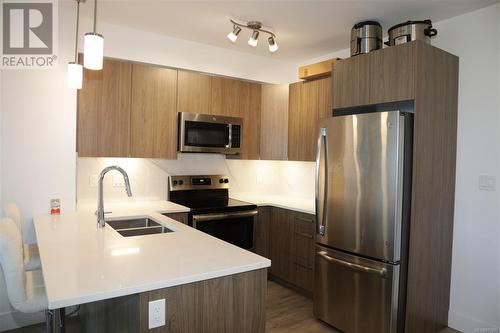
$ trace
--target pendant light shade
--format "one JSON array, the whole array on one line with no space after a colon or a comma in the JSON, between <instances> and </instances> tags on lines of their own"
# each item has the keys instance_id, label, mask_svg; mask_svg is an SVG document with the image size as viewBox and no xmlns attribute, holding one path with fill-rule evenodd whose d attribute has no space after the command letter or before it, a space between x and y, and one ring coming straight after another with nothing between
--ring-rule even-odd
<instances>
[{"instance_id":1,"label":"pendant light shade","mask_svg":"<svg viewBox=\"0 0 500 333\"><path fill-rule=\"evenodd\" d=\"M104 40L103 36L96 33L86 33L84 37L84 67L88 69L95 70L101 70L103 67L103 52Z\"/></svg>"},{"instance_id":2,"label":"pendant light shade","mask_svg":"<svg viewBox=\"0 0 500 333\"><path fill-rule=\"evenodd\" d=\"M73 89L81 89L82 87L83 75L83 66L79 64L73 63L75 62L70 62L69 64L68 62L67 82L68 88Z\"/></svg>"},{"instance_id":3,"label":"pendant light shade","mask_svg":"<svg viewBox=\"0 0 500 333\"><path fill-rule=\"evenodd\" d=\"M94 0L94 13L93 32L86 33L84 37L84 67L88 69L95 70L101 70L103 66L103 52L104 40L103 36L97 33L96 30L97 6L97 0Z\"/></svg>"}]
</instances>

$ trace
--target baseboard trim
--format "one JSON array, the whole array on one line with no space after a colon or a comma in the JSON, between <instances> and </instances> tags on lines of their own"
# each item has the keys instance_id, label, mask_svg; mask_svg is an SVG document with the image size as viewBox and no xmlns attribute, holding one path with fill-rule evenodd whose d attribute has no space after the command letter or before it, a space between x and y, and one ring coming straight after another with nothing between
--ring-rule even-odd
<instances>
[{"instance_id":1,"label":"baseboard trim","mask_svg":"<svg viewBox=\"0 0 500 333\"><path fill-rule=\"evenodd\" d=\"M45 312L27 314L15 311L13 312L0 313L0 332L2 332L18 328L35 324L40 323L45 321Z\"/></svg>"},{"instance_id":2,"label":"baseboard trim","mask_svg":"<svg viewBox=\"0 0 500 333\"><path fill-rule=\"evenodd\" d=\"M454 329L464 333L479 333L477 332L486 333L500 333L500 327L484 322L463 314L450 310L449 309L448 326ZM491 327L491 331L485 330Z\"/></svg>"}]
</instances>

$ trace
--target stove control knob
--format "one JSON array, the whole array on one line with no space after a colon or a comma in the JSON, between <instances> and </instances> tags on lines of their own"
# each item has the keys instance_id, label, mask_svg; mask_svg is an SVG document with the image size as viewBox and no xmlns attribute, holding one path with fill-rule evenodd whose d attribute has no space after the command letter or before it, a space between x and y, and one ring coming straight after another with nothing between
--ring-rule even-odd
<instances>
[{"instance_id":1,"label":"stove control knob","mask_svg":"<svg viewBox=\"0 0 500 333\"><path fill-rule=\"evenodd\" d=\"M179 180L179 182L178 182L181 187L183 184L183 180Z\"/></svg>"},{"instance_id":2,"label":"stove control knob","mask_svg":"<svg viewBox=\"0 0 500 333\"><path fill-rule=\"evenodd\" d=\"M173 183L173 186L177 186L178 182L179 181L175 180L171 183Z\"/></svg>"},{"instance_id":3,"label":"stove control knob","mask_svg":"<svg viewBox=\"0 0 500 333\"><path fill-rule=\"evenodd\" d=\"M224 183L229 183L229 179L227 177L225 180L224 178Z\"/></svg>"},{"instance_id":4,"label":"stove control knob","mask_svg":"<svg viewBox=\"0 0 500 333\"><path fill-rule=\"evenodd\" d=\"M222 178L220 178L219 181L220 184L224 183L224 179Z\"/></svg>"}]
</instances>

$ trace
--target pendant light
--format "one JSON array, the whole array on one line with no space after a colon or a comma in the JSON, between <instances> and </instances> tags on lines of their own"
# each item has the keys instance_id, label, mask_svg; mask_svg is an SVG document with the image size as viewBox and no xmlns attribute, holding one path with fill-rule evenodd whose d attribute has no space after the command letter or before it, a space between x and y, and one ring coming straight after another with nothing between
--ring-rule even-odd
<instances>
[{"instance_id":1,"label":"pendant light","mask_svg":"<svg viewBox=\"0 0 500 333\"><path fill-rule=\"evenodd\" d=\"M75 56L74 61L68 63L67 82L68 88L73 89L82 89L83 73L83 66L80 64L78 64L78 38L79 16L79 12L80 0L76 0L77 4L76 18L75 49Z\"/></svg>"},{"instance_id":2,"label":"pendant light","mask_svg":"<svg viewBox=\"0 0 500 333\"><path fill-rule=\"evenodd\" d=\"M95 70L101 70L103 66L103 47L104 41L103 36L96 32L96 26L97 4L97 0L94 0L94 13L93 32L86 33L84 37L84 67L88 69Z\"/></svg>"}]
</instances>

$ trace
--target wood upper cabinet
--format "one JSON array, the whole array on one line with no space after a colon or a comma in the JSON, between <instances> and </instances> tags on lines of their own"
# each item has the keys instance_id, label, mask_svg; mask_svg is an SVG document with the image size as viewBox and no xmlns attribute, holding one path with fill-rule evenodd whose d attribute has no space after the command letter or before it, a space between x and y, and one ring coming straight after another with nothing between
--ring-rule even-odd
<instances>
[{"instance_id":1,"label":"wood upper cabinet","mask_svg":"<svg viewBox=\"0 0 500 333\"><path fill-rule=\"evenodd\" d=\"M288 118L289 96L289 88L288 84L277 85L273 84L262 84L261 111L260 158L264 160L286 160L288 153Z\"/></svg>"},{"instance_id":2,"label":"wood upper cabinet","mask_svg":"<svg viewBox=\"0 0 500 333\"><path fill-rule=\"evenodd\" d=\"M104 59L103 70L97 71L84 69L83 88L77 92L77 152L80 157L127 157L129 153L130 104L131 84L131 64L113 60Z\"/></svg>"},{"instance_id":3,"label":"wood upper cabinet","mask_svg":"<svg viewBox=\"0 0 500 333\"><path fill-rule=\"evenodd\" d=\"M241 107L241 103L249 98L249 89L243 85L241 81L234 79L219 77L212 77L211 86L211 114L235 117L242 117L244 112Z\"/></svg>"},{"instance_id":4,"label":"wood upper cabinet","mask_svg":"<svg viewBox=\"0 0 500 333\"><path fill-rule=\"evenodd\" d=\"M186 112L207 114L211 114L211 96L212 92L211 88L212 84L212 78L211 76L194 72L179 70L178 75L177 112Z\"/></svg>"},{"instance_id":5,"label":"wood upper cabinet","mask_svg":"<svg viewBox=\"0 0 500 333\"><path fill-rule=\"evenodd\" d=\"M177 70L140 64L134 64L132 70L132 84L130 145L131 157L177 159Z\"/></svg>"},{"instance_id":6,"label":"wood upper cabinet","mask_svg":"<svg viewBox=\"0 0 500 333\"><path fill-rule=\"evenodd\" d=\"M318 131L317 128L319 118L331 116L331 77L319 79L313 81L299 82L290 85L289 98L288 159L299 161L313 161L315 160Z\"/></svg>"},{"instance_id":7,"label":"wood upper cabinet","mask_svg":"<svg viewBox=\"0 0 500 333\"><path fill-rule=\"evenodd\" d=\"M337 61L335 64L335 69L332 73L333 77L333 108L340 108L365 105L398 101L409 100L414 98L414 82L415 72L414 59L416 50L415 43L408 43L395 47L391 47L365 54Z\"/></svg>"},{"instance_id":8,"label":"wood upper cabinet","mask_svg":"<svg viewBox=\"0 0 500 333\"><path fill-rule=\"evenodd\" d=\"M255 160L260 158L260 141L261 119L261 85L253 83L243 83L243 85L248 86L249 91L248 100L242 100L243 104L242 106L244 123L243 126L243 146L241 156L242 159L251 159Z\"/></svg>"}]
</instances>

